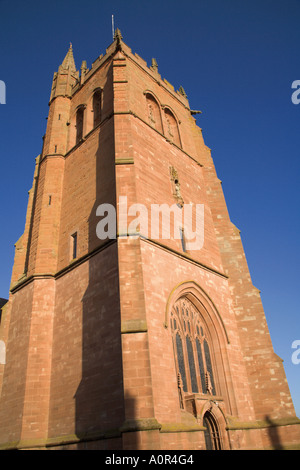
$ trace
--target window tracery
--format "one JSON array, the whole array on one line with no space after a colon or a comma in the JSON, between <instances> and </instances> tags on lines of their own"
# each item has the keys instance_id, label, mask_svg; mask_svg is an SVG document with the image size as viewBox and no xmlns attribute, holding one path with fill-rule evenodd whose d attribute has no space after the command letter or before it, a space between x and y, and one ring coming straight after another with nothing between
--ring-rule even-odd
<instances>
[{"instance_id":1,"label":"window tracery","mask_svg":"<svg viewBox=\"0 0 300 470\"><path fill-rule=\"evenodd\" d=\"M177 373L180 377L183 392L198 393L212 395L216 395L216 390L212 356L213 352L209 332L201 315L197 308L185 296L176 301L171 311L170 322L174 344L175 358Z\"/></svg>"},{"instance_id":2,"label":"window tracery","mask_svg":"<svg viewBox=\"0 0 300 470\"><path fill-rule=\"evenodd\" d=\"M145 91L147 111L148 121L150 125L162 134L171 142L180 147L181 147L181 143L179 130L178 125L178 121L173 113L170 108L164 105L160 105L157 100L153 95L152 92Z\"/></svg>"}]
</instances>

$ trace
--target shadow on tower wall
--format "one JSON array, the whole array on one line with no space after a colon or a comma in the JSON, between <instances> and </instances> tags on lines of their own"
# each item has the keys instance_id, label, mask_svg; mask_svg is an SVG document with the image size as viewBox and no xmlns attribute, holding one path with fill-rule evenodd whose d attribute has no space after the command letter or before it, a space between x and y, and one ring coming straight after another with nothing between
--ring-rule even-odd
<instances>
[{"instance_id":1,"label":"shadow on tower wall","mask_svg":"<svg viewBox=\"0 0 300 470\"><path fill-rule=\"evenodd\" d=\"M275 424L268 415L267 416L266 414L265 419L269 426L267 429L270 442L272 449L277 450L283 450L284 448L281 442L280 435L279 437L278 429Z\"/></svg>"},{"instance_id":2,"label":"shadow on tower wall","mask_svg":"<svg viewBox=\"0 0 300 470\"><path fill-rule=\"evenodd\" d=\"M90 213L88 223L88 250L92 255L88 261L89 267L89 277L88 286L82 299L82 378L75 395L76 417L76 435L86 442L85 448L90 448L93 440L94 448L118 450L122 448L122 441L120 428L125 420L122 363L121 326L119 292L118 259L117 240L98 240L96 233L96 227L100 219L96 214L97 207L101 204L106 203L113 204L116 208L116 191L114 137L114 119L112 107L112 65L107 74L108 78L103 90L104 101L103 106L105 120L101 124L99 130L95 130L99 137L95 156L87 153L87 158L95 158L95 171L96 187L95 202Z\"/></svg>"}]
</instances>

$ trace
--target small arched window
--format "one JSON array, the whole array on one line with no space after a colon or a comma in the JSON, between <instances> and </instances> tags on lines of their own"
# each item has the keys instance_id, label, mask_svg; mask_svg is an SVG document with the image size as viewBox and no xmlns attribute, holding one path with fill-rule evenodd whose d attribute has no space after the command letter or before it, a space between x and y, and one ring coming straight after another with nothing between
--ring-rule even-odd
<instances>
[{"instance_id":1,"label":"small arched window","mask_svg":"<svg viewBox=\"0 0 300 470\"><path fill-rule=\"evenodd\" d=\"M76 144L77 144L82 140L83 136L83 129L84 111L84 107L82 106L77 110L76 117Z\"/></svg>"},{"instance_id":2,"label":"small arched window","mask_svg":"<svg viewBox=\"0 0 300 470\"><path fill-rule=\"evenodd\" d=\"M162 134L163 130L161 116L160 107L159 105L151 93L146 93L147 111L149 124Z\"/></svg>"},{"instance_id":3,"label":"small arched window","mask_svg":"<svg viewBox=\"0 0 300 470\"><path fill-rule=\"evenodd\" d=\"M102 99L102 92L99 88L98 90L96 90L93 96L93 127L96 127L101 121Z\"/></svg>"},{"instance_id":4,"label":"small arched window","mask_svg":"<svg viewBox=\"0 0 300 470\"><path fill-rule=\"evenodd\" d=\"M164 112L165 116L166 128L166 137L172 142L178 146L181 147L179 131L177 121L174 116L172 112L167 108L165 108Z\"/></svg>"},{"instance_id":5,"label":"small arched window","mask_svg":"<svg viewBox=\"0 0 300 470\"><path fill-rule=\"evenodd\" d=\"M213 365L213 354L211 341L209 333L201 314L188 298L183 297L176 301L171 311L171 316L170 321L174 345L176 367L177 369L176 373L180 375L182 382L184 392L208 394L209 395L216 395L215 377Z\"/></svg>"}]
</instances>

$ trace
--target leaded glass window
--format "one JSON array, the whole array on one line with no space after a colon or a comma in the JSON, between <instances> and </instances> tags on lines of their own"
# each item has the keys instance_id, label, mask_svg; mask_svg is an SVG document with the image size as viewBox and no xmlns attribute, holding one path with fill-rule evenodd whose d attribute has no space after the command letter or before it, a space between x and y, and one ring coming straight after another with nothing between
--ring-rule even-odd
<instances>
[{"instance_id":1,"label":"leaded glass window","mask_svg":"<svg viewBox=\"0 0 300 470\"><path fill-rule=\"evenodd\" d=\"M211 395L216 395L216 389L212 341L206 324L204 319L199 311L191 301L185 297L181 297L175 304L171 312L171 325L174 343L174 347L176 358L176 365L177 369L176 373L181 375L183 391L185 392L206 394Z\"/></svg>"},{"instance_id":2,"label":"leaded glass window","mask_svg":"<svg viewBox=\"0 0 300 470\"><path fill-rule=\"evenodd\" d=\"M216 394L215 391L214 379L213 374L211 362L210 352L208 344L206 340L204 340L204 347L205 357L207 372L209 372L212 389L212 394L214 395Z\"/></svg>"},{"instance_id":3,"label":"leaded glass window","mask_svg":"<svg viewBox=\"0 0 300 470\"><path fill-rule=\"evenodd\" d=\"M182 341L180 336L178 332L176 335L176 344L177 356L179 372L180 372L183 385L183 389L186 393L187 391L187 385L185 369L185 365L184 361L183 350Z\"/></svg>"},{"instance_id":4,"label":"leaded glass window","mask_svg":"<svg viewBox=\"0 0 300 470\"><path fill-rule=\"evenodd\" d=\"M197 380L195 366L193 348L192 343L189 336L186 337L186 341L188 356L189 367L190 373L192 390L193 394L198 392Z\"/></svg>"},{"instance_id":5,"label":"leaded glass window","mask_svg":"<svg viewBox=\"0 0 300 470\"><path fill-rule=\"evenodd\" d=\"M196 338L196 343L198 362L200 374L201 385L202 391L206 389L206 385L205 374L204 364L202 356L202 351L200 342L198 338Z\"/></svg>"}]
</instances>

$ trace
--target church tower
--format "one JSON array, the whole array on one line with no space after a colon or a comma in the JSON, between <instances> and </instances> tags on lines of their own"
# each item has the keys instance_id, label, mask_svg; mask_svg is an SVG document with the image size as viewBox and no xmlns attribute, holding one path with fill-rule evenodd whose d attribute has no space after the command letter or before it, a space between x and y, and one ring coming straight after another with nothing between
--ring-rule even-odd
<instances>
[{"instance_id":1,"label":"church tower","mask_svg":"<svg viewBox=\"0 0 300 470\"><path fill-rule=\"evenodd\" d=\"M217 176L210 150L205 144L183 88L177 90L161 76L154 58L150 67L124 43L120 30L116 30L113 42L88 70L86 62L77 71L71 45L64 60L53 77L46 133L41 154L37 157L32 187L30 191L24 233L17 242L9 300L2 310L0 333L0 449L151 449L170 450L295 448L300 442L300 420L296 417L281 359L274 353L258 289L252 284L238 228L230 220L220 181Z\"/></svg>"}]
</instances>

